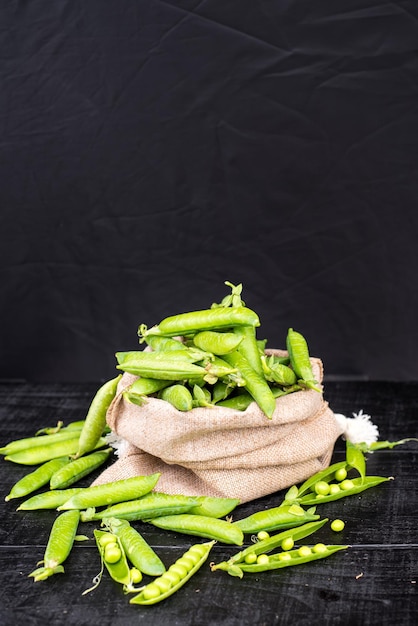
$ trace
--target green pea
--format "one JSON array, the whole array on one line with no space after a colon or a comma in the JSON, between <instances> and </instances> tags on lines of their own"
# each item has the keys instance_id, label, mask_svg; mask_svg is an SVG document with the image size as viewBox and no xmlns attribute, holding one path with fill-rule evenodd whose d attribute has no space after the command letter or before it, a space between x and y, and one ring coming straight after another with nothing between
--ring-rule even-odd
<instances>
[{"instance_id":1,"label":"green pea","mask_svg":"<svg viewBox=\"0 0 418 626\"><path fill-rule=\"evenodd\" d=\"M287 551L280 553L278 557L281 561L288 561L292 559L291 554Z\"/></svg>"},{"instance_id":2,"label":"green pea","mask_svg":"<svg viewBox=\"0 0 418 626\"><path fill-rule=\"evenodd\" d=\"M130 570L130 577L133 584L137 584L142 581L142 575L141 571L136 568L137 567L132 567Z\"/></svg>"},{"instance_id":3,"label":"green pea","mask_svg":"<svg viewBox=\"0 0 418 626\"><path fill-rule=\"evenodd\" d=\"M95 529L94 535L99 552L103 563L112 579L116 582L122 585L125 593L138 591L134 586L132 578L131 570L121 543L115 534ZM100 583L101 577L100 575L92 588L85 591L84 594L95 588Z\"/></svg>"},{"instance_id":4,"label":"green pea","mask_svg":"<svg viewBox=\"0 0 418 626\"><path fill-rule=\"evenodd\" d=\"M291 537L286 537L281 543L281 547L284 551L288 551L292 549L294 546L294 539Z\"/></svg>"},{"instance_id":5,"label":"green pea","mask_svg":"<svg viewBox=\"0 0 418 626\"><path fill-rule=\"evenodd\" d=\"M100 546L104 547L109 544L117 544L117 536L111 533L107 532L99 536L99 542Z\"/></svg>"},{"instance_id":6,"label":"green pea","mask_svg":"<svg viewBox=\"0 0 418 626\"><path fill-rule=\"evenodd\" d=\"M353 481L349 479L344 479L340 484L340 488L344 491L348 491L353 489L354 487L354 483Z\"/></svg>"},{"instance_id":7,"label":"green pea","mask_svg":"<svg viewBox=\"0 0 418 626\"><path fill-rule=\"evenodd\" d=\"M259 540L263 540L268 539L270 535L269 534L267 531L262 531L264 530L257 532L257 539Z\"/></svg>"},{"instance_id":8,"label":"green pea","mask_svg":"<svg viewBox=\"0 0 418 626\"><path fill-rule=\"evenodd\" d=\"M308 546L301 546L297 551L299 556L305 557L311 555L312 551L310 547Z\"/></svg>"},{"instance_id":9,"label":"green pea","mask_svg":"<svg viewBox=\"0 0 418 626\"><path fill-rule=\"evenodd\" d=\"M342 467L336 470L334 475L336 480L340 482L344 480L347 476L347 471L345 467Z\"/></svg>"},{"instance_id":10,"label":"green pea","mask_svg":"<svg viewBox=\"0 0 418 626\"><path fill-rule=\"evenodd\" d=\"M57 516L52 526L44 555L43 566L34 570L29 576L34 578L35 582L43 580L57 573L63 573L64 571L62 564L70 554L75 538L79 522L79 511L68 511Z\"/></svg>"},{"instance_id":11,"label":"green pea","mask_svg":"<svg viewBox=\"0 0 418 626\"><path fill-rule=\"evenodd\" d=\"M108 563L112 564L117 563L120 559L122 555L121 551L116 543L111 543L106 545L104 552L104 560Z\"/></svg>"},{"instance_id":12,"label":"green pea","mask_svg":"<svg viewBox=\"0 0 418 626\"><path fill-rule=\"evenodd\" d=\"M244 557L244 561L249 564L254 563L257 561L257 555L254 553L249 553Z\"/></svg>"},{"instance_id":13,"label":"green pea","mask_svg":"<svg viewBox=\"0 0 418 626\"><path fill-rule=\"evenodd\" d=\"M269 563L269 556L266 554L262 554L257 557L257 564L264 565L268 563Z\"/></svg>"},{"instance_id":14,"label":"green pea","mask_svg":"<svg viewBox=\"0 0 418 626\"><path fill-rule=\"evenodd\" d=\"M335 483L332 483L331 482L329 491L330 495L334 495L340 492L340 490L341 490L339 485Z\"/></svg>"},{"instance_id":15,"label":"green pea","mask_svg":"<svg viewBox=\"0 0 418 626\"><path fill-rule=\"evenodd\" d=\"M326 552L327 548L324 543L318 543L314 545L312 549L314 553L322 553Z\"/></svg>"},{"instance_id":16,"label":"green pea","mask_svg":"<svg viewBox=\"0 0 418 626\"><path fill-rule=\"evenodd\" d=\"M314 486L314 490L316 494L321 495L326 495L330 492L330 488L329 484L325 481L318 481Z\"/></svg>"},{"instance_id":17,"label":"green pea","mask_svg":"<svg viewBox=\"0 0 418 626\"><path fill-rule=\"evenodd\" d=\"M343 521L339 519L336 519L332 521L330 526L331 528L334 532L340 532L344 529L345 525L344 521Z\"/></svg>"}]
</instances>

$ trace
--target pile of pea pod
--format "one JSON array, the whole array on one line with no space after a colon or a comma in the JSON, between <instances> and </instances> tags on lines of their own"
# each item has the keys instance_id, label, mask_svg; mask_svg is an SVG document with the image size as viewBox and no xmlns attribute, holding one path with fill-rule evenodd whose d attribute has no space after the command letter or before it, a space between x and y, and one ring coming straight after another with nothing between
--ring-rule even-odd
<instances>
[{"instance_id":1,"label":"pile of pea pod","mask_svg":"<svg viewBox=\"0 0 418 626\"><path fill-rule=\"evenodd\" d=\"M271 418L276 407L276 399L280 396L304 389L321 390L314 377L307 342L302 334L290 328L287 333L286 344L288 355L281 357L265 352L266 341L257 340L256 331L260 324L259 315L245 305L241 297L242 286L226 282L232 291L219 304L215 303L208 309L183 313L165 318L159 324L148 328L144 323L139 326L138 333L141 343L146 343L149 350L138 350L116 353L117 369L133 374L139 377L124 395L129 401L141 405L149 395L168 402L181 411L188 411L196 407L226 407L244 411L253 401L257 404L267 417Z\"/></svg>"},{"instance_id":2,"label":"pile of pea pod","mask_svg":"<svg viewBox=\"0 0 418 626\"><path fill-rule=\"evenodd\" d=\"M152 605L176 593L204 564L216 542L242 548L227 561L209 564L211 572L222 571L241 578L245 575L301 564L331 556L348 545L325 545L320 542L296 546L295 542L310 536L330 521L317 513L318 506L377 486L390 478L367 475L364 452L405 442L377 442L371 446L346 444L346 461L334 464L306 480L302 485L290 487L279 505L240 519L238 499L165 494L158 490L159 473L134 477L96 486L82 487L76 485L110 460L114 448L108 446L106 415L117 390L120 374L102 385L94 395L84 420L43 428L31 436L7 443L0 451L6 461L33 468L12 486L5 500L20 500L17 511L49 510L56 512L42 562L29 575L37 583L65 570L63 565L77 540L94 541L102 567L85 593L93 591L99 583L105 570L131 597L131 604ZM140 334L152 349L138 370L138 358L127 353L119 356L121 369L138 371L141 380L157 382L166 388L181 374L179 385L186 389L185 380L193 381L195 401L213 403L217 385L232 400L242 385L268 416L272 414L265 388L273 397L276 388L286 393L296 385L279 376L284 367L295 375L297 388L316 388L305 341L291 334L288 340L289 364L265 358L255 337L258 318L241 300L241 287L232 286L232 293L207 311L175 316L148 330L141 325ZM195 543L173 563L167 566L139 532L142 524L201 538L203 542ZM167 347L176 342L175 358L167 357L170 347L161 350L156 344L163 341ZM343 520L332 520L329 527L337 533L344 528ZM210 401L206 398L204 381L214 386ZM250 364L261 361L263 376ZM83 523L91 536L77 533ZM145 401L142 393L132 401Z\"/></svg>"},{"instance_id":3,"label":"pile of pea pod","mask_svg":"<svg viewBox=\"0 0 418 626\"><path fill-rule=\"evenodd\" d=\"M358 447L347 442L345 461L334 464L311 477L299 486L294 485L285 493L282 503L240 519L238 499L200 496L170 495L158 491L159 473L135 477L97 486L79 487L73 486L108 460L112 449L107 447L105 413L116 392L117 378L104 384L95 395L85 419L71 424L42 429L30 437L10 442L0 449L5 460L27 466L37 466L13 485L5 500L20 499L18 511L54 510L56 514L47 543L43 560L28 576L39 582L59 573L65 573L63 564L70 554L75 541L94 540L102 566L91 586L84 590L83 594L93 591L100 583L104 570L131 596L130 603L142 605L157 604L181 589L206 562L215 543L240 547L226 562L210 563L210 572L224 571L236 577L294 566L325 558L349 547L345 544L325 545L320 541L295 545L301 540L312 535L328 523L333 531L341 533L345 522L321 517L317 512L318 505L359 493L390 479L385 477L367 475L363 444ZM202 538L202 542L194 543L173 563L166 565L140 532L140 524L150 524L159 528ZM392 447L402 442L380 442L366 450ZM77 533L83 523L89 533L94 525L92 536Z\"/></svg>"}]
</instances>

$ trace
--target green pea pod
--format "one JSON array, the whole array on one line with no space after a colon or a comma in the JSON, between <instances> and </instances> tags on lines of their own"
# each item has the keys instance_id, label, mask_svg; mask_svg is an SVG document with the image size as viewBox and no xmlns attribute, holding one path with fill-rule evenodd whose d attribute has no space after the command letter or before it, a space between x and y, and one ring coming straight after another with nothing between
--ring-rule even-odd
<instances>
[{"instance_id":1,"label":"green pea pod","mask_svg":"<svg viewBox=\"0 0 418 626\"><path fill-rule=\"evenodd\" d=\"M320 471L316 473L302 483L298 490L298 497L299 497L313 489L314 485L319 481L325 481L329 482L334 476L336 471L343 469L347 469L347 464L346 460L341 462L335 463Z\"/></svg>"},{"instance_id":2,"label":"green pea pod","mask_svg":"<svg viewBox=\"0 0 418 626\"><path fill-rule=\"evenodd\" d=\"M171 384L171 381L148 378L138 378L122 395L130 402L141 406L144 402L146 397L158 392Z\"/></svg>"},{"instance_id":3,"label":"green pea pod","mask_svg":"<svg viewBox=\"0 0 418 626\"><path fill-rule=\"evenodd\" d=\"M34 578L34 582L45 580L49 577L57 573L63 573L64 571L62 564L68 557L72 548L75 538L79 522L79 511L68 511L59 515L55 520L52 527L44 555L43 566L34 570L29 576Z\"/></svg>"},{"instance_id":4,"label":"green pea pod","mask_svg":"<svg viewBox=\"0 0 418 626\"><path fill-rule=\"evenodd\" d=\"M364 452L373 452L378 450L387 449L392 449L396 446L404 444L411 441L417 442L418 440L417 438L406 438L401 440L395 441L378 441L372 442L368 444L364 442L363 443L353 444L357 447Z\"/></svg>"},{"instance_id":5,"label":"green pea pod","mask_svg":"<svg viewBox=\"0 0 418 626\"><path fill-rule=\"evenodd\" d=\"M333 493L326 495L317 495L313 493L304 496L298 499L299 504L304 505L315 505L322 504L360 493L370 488L378 485L384 482L391 480L392 478L376 476L367 476L364 478L356 478L349 481L353 484L353 488L349 489L340 489L337 493Z\"/></svg>"},{"instance_id":6,"label":"green pea pod","mask_svg":"<svg viewBox=\"0 0 418 626\"><path fill-rule=\"evenodd\" d=\"M118 503L96 512L87 510L82 512L82 521L105 520L111 517L131 521L135 521L188 512L198 505L199 501L198 497L166 494L158 492L152 491L139 498Z\"/></svg>"},{"instance_id":7,"label":"green pea pod","mask_svg":"<svg viewBox=\"0 0 418 626\"><path fill-rule=\"evenodd\" d=\"M177 383L164 388L161 392L159 397L170 404L175 408L180 411L190 411L193 407L193 397L189 389L183 385Z\"/></svg>"},{"instance_id":8,"label":"green pea pod","mask_svg":"<svg viewBox=\"0 0 418 626\"><path fill-rule=\"evenodd\" d=\"M255 371L245 357L237 351L224 356L224 358L232 367L236 367L244 379L246 384L246 389L266 416L271 420L276 407L276 401L272 392L266 380Z\"/></svg>"},{"instance_id":9,"label":"green pea pod","mask_svg":"<svg viewBox=\"0 0 418 626\"><path fill-rule=\"evenodd\" d=\"M15 498L26 496L47 484L50 480L54 473L65 466L70 463L71 459L67 456L47 461L35 470L26 475L13 486L10 492L5 498L6 501Z\"/></svg>"},{"instance_id":10,"label":"green pea pod","mask_svg":"<svg viewBox=\"0 0 418 626\"><path fill-rule=\"evenodd\" d=\"M149 347L154 351L158 352L163 351L165 352L170 351L176 351L180 350L187 351L186 347L182 341L171 337L167 337L156 335L148 335L146 338L146 342Z\"/></svg>"},{"instance_id":11,"label":"green pea pod","mask_svg":"<svg viewBox=\"0 0 418 626\"><path fill-rule=\"evenodd\" d=\"M81 431L85 420L80 420L71 422L65 427L63 421L58 421L57 425L53 427L44 427L36 431L35 436L44 435L42 434L48 435L55 434L59 432L66 432L70 430L77 430Z\"/></svg>"},{"instance_id":12,"label":"green pea pod","mask_svg":"<svg viewBox=\"0 0 418 626\"><path fill-rule=\"evenodd\" d=\"M209 555L211 549L215 542L211 541L206 543L193 545L172 565L158 578L150 583L141 590L139 594L130 599L130 604L149 605L153 605L163 600L177 592L202 566L206 561Z\"/></svg>"},{"instance_id":13,"label":"green pea pod","mask_svg":"<svg viewBox=\"0 0 418 626\"><path fill-rule=\"evenodd\" d=\"M242 306L238 307L223 307L211 309L194 311L171 316L164 319L157 325L147 329L145 325L141 325L137 331L142 341L150 335L181 336L194 334L204 330L219 330L226 329L240 325L260 326L260 321L258 315L250 309Z\"/></svg>"},{"instance_id":14,"label":"green pea pod","mask_svg":"<svg viewBox=\"0 0 418 626\"><path fill-rule=\"evenodd\" d=\"M201 351L197 354L183 345L183 349L174 351L173 350L163 351L147 351L141 350L137 351L117 352L115 354L117 361L119 365L126 365L130 363L140 364L142 362L146 362L153 363L158 366L162 362L164 363L168 361L192 363L203 358Z\"/></svg>"},{"instance_id":15,"label":"green pea pod","mask_svg":"<svg viewBox=\"0 0 418 626\"><path fill-rule=\"evenodd\" d=\"M106 449L91 453L89 455L81 457L57 469L50 478L50 489L65 489L77 482L94 471L105 463L113 451L112 447Z\"/></svg>"},{"instance_id":16,"label":"green pea pod","mask_svg":"<svg viewBox=\"0 0 418 626\"><path fill-rule=\"evenodd\" d=\"M144 574L152 576L158 576L166 571L166 567L160 558L137 530L131 526L128 521L114 518L106 518L105 523L110 531L118 537L128 560L140 571Z\"/></svg>"},{"instance_id":17,"label":"green pea pod","mask_svg":"<svg viewBox=\"0 0 418 626\"><path fill-rule=\"evenodd\" d=\"M276 548L280 547L284 539L290 538L296 541L312 534L321 528L328 520L328 517L316 522L309 522L301 526L283 531L275 535L262 540L258 541L232 556L226 561L219 564L210 565L213 572L217 569L226 569L235 563L243 562L248 555L252 554L256 555L269 553Z\"/></svg>"},{"instance_id":18,"label":"green pea pod","mask_svg":"<svg viewBox=\"0 0 418 626\"><path fill-rule=\"evenodd\" d=\"M349 441L347 439L346 444L346 457L347 465L354 469L358 471L362 480L363 480L366 474L366 463L364 455L362 451L357 447Z\"/></svg>"},{"instance_id":19,"label":"green pea pod","mask_svg":"<svg viewBox=\"0 0 418 626\"><path fill-rule=\"evenodd\" d=\"M76 438L68 439L47 445L43 446L35 446L6 456L5 460L24 465L39 465L55 458L66 456L74 456L79 448L79 440L78 436ZM107 445L106 438L102 437L96 442L95 449L103 447Z\"/></svg>"},{"instance_id":20,"label":"green pea pod","mask_svg":"<svg viewBox=\"0 0 418 626\"><path fill-rule=\"evenodd\" d=\"M161 475L159 472L154 474L145 476L138 476L109 483L84 488L70 498L58 508L58 510L79 509L86 509L89 507L96 507L105 506L137 498L149 492L153 489Z\"/></svg>"},{"instance_id":21,"label":"green pea pod","mask_svg":"<svg viewBox=\"0 0 418 626\"><path fill-rule=\"evenodd\" d=\"M31 510L52 509L56 509L67 501L71 497L83 490L83 488L79 487L77 488L73 488L61 490L51 490L35 495L21 503L17 510Z\"/></svg>"},{"instance_id":22,"label":"green pea pod","mask_svg":"<svg viewBox=\"0 0 418 626\"><path fill-rule=\"evenodd\" d=\"M286 567L299 565L328 557L341 550L345 550L350 546L344 545L330 545L321 547L321 550L316 552L314 550L310 550L309 554L304 555L300 553L300 548L296 550L292 550L285 553L284 552L271 556L266 563L257 563L251 564L243 563L235 564L225 569L230 575L242 578L244 573L257 573L279 569Z\"/></svg>"},{"instance_id":23,"label":"green pea pod","mask_svg":"<svg viewBox=\"0 0 418 626\"><path fill-rule=\"evenodd\" d=\"M240 501L239 499L220 497L197 496L196 499L198 504L190 509L189 513L203 515L209 517L221 518L224 517L234 510L239 505Z\"/></svg>"},{"instance_id":24,"label":"green pea pod","mask_svg":"<svg viewBox=\"0 0 418 626\"><path fill-rule=\"evenodd\" d=\"M69 440L78 440L81 431L71 429L69 430L62 430L56 433L49 435L39 435L31 437L19 439L8 443L7 445L0 449L0 454L10 456L33 448L44 447L54 444L57 444Z\"/></svg>"},{"instance_id":25,"label":"green pea pod","mask_svg":"<svg viewBox=\"0 0 418 626\"><path fill-rule=\"evenodd\" d=\"M95 529L94 534L96 542L101 558L102 563L106 568L109 574L114 581L122 585L125 593L136 592L139 590L132 584L132 572L129 566L127 558L121 542L119 538L111 533ZM106 544L103 538L115 539L119 558L114 561L106 557ZM100 583L101 574L100 574L93 588L85 591L84 594L93 589Z\"/></svg>"},{"instance_id":26,"label":"green pea pod","mask_svg":"<svg viewBox=\"0 0 418 626\"><path fill-rule=\"evenodd\" d=\"M193 338L193 342L197 347L206 352L212 353L215 355L221 356L237 349L243 338L239 336L234 332L220 332L207 330L209 331L202 331L195 334Z\"/></svg>"},{"instance_id":27,"label":"green pea pod","mask_svg":"<svg viewBox=\"0 0 418 626\"><path fill-rule=\"evenodd\" d=\"M239 528L245 533L256 533L260 531L267 531L267 532L299 526L307 522L318 520L320 516L305 510L297 504L282 504L280 506L257 512L245 518L232 523Z\"/></svg>"},{"instance_id":28,"label":"green pea pod","mask_svg":"<svg viewBox=\"0 0 418 626\"><path fill-rule=\"evenodd\" d=\"M240 343L237 348L237 351L245 357L253 369L257 372L260 377L264 378L263 366L261 361L261 357L256 337L256 332L254 326L241 326L234 328L234 334L241 339Z\"/></svg>"},{"instance_id":29,"label":"green pea pod","mask_svg":"<svg viewBox=\"0 0 418 626\"><path fill-rule=\"evenodd\" d=\"M301 333L295 331L291 328L289 328L287 333L286 344L289 355L292 368L298 377L306 386L319 392L322 392L317 382L314 377L307 342Z\"/></svg>"},{"instance_id":30,"label":"green pea pod","mask_svg":"<svg viewBox=\"0 0 418 626\"><path fill-rule=\"evenodd\" d=\"M146 378L154 378L165 380L179 381L196 378L203 378L207 373L206 369L186 360L174 359L157 360L150 356L158 353L145 353L150 357L127 361L115 366L119 369L132 374Z\"/></svg>"},{"instance_id":31,"label":"green pea pod","mask_svg":"<svg viewBox=\"0 0 418 626\"><path fill-rule=\"evenodd\" d=\"M147 521L156 527L181 533L186 534L199 536L229 544L242 545L243 541L243 532L235 525L229 522L216 518L201 515L191 514L180 514L175 515L160 517L148 520Z\"/></svg>"},{"instance_id":32,"label":"green pea pod","mask_svg":"<svg viewBox=\"0 0 418 626\"><path fill-rule=\"evenodd\" d=\"M106 414L109 407L116 394L117 386L122 375L118 376L108 381L101 386L96 393L91 403L82 429L80 434L79 443L75 456L77 458L95 449L103 433L106 426Z\"/></svg>"}]
</instances>

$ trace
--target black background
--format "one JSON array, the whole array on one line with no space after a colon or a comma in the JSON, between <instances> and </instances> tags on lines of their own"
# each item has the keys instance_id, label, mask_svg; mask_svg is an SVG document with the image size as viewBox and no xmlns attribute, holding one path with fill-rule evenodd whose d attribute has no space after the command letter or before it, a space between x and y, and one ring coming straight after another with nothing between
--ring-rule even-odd
<instances>
[{"instance_id":1,"label":"black background","mask_svg":"<svg viewBox=\"0 0 418 626\"><path fill-rule=\"evenodd\" d=\"M415 0L385 3L371 0L304 1L90 0L3 1L0 6L0 307L0 378L36 381L95 381L114 377L116 350L136 349L138 324L155 324L167 315L206 307L226 294L225 280L244 284L244 301L261 316L260 338L268 338L271 347L284 347L287 328L292 326L306 336L312 354L322 357L327 377L409 380L418 377L417 341L418 123L418 5Z\"/></svg>"}]
</instances>

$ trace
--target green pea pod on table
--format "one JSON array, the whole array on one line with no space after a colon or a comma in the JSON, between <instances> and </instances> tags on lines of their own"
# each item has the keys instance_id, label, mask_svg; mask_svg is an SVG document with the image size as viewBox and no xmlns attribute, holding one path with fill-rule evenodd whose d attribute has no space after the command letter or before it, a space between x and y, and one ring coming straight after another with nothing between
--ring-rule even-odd
<instances>
[{"instance_id":1,"label":"green pea pod on table","mask_svg":"<svg viewBox=\"0 0 418 626\"><path fill-rule=\"evenodd\" d=\"M131 521L147 520L152 518L188 512L199 505L199 499L193 496L175 495L151 491L136 499L120 502L97 511L93 508L82 511L81 516L82 521L105 520L109 518L116 518Z\"/></svg>"},{"instance_id":2,"label":"green pea pod on table","mask_svg":"<svg viewBox=\"0 0 418 626\"><path fill-rule=\"evenodd\" d=\"M222 542L228 544L242 545L244 536L240 528L230 522L217 518L194 514L180 514L178 515L165 516L147 520L151 524L159 528L185 534L194 535Z\"/></svg>"},{"instance_id":3,"label":"green pea pod on table","mask_svg":"<svg viewBox=\"0 0 418 626\"><path fill-rule=\"evenodd\" d=\"M177 383L172 385L165 387L160 393L159 397L163 400L171 404L175 408L180 411L189 411L194 407L192 394L187 387L179 383Z\"/></svg>"},{"instance_id":4,"label":"green pea pod on table","mask_svg":"<svg viewBox=\"0 0 418 626\"><path fill-rule=\"evenodd\" d=\"M39 447L46 447L50 445L57 444L69 440L78 440L81 430L73 429L68 430L61 430L56 433L48 435L38 435L31 437L27 437L15 440L10 442L0 449L0 454L7 456L13 455L28 450Z\"/></svg>"},{"instance_id":5,"label":"green pea pod on table","mask_svg":"<svg viewBox=\"0 0 418 626\"><path fill-rule=\"evenodd\" d=\"M187 583L191 579L207 560L211 549L216 541L211 541L205 543L193 545L173 564L159 577L144 587L139 594L130 599L130 604L148 605L152 605L164 600L172 595Z\"/></svg>"},{"instance_id":6,"label":"green pea pod on table","mask_svg":"<svg viewBox=\"0 0 418 626\"><path fill-rule=\"evenodd\" d=\"M391 477L371 476L365 476L367 477L347 480L347 487L340 487L338 491L322 495L314 493L307 494L297 499L300 505L306 506L322 504L340 499L352 495L356 495L368 489L379 485L392 479Z\"/></svg>"},{"instance_id":7,"label":"green pea pod on table","mask_svg":"<svg viewBox=\"0 0 418 626\"><path fill-rule=\"evenodd\" d=\"M67 439L43 446L36 446L25 449L6 456L5 460L15 463L25 465L39 465L55 458L66 456L74 456L79 448L79 440L78 436L75 438ZM93 449L101 448L107 445L107 441L104 437L100 437Z\"/></svg>"},{"instance_id":8,"label":"green pea pod on table","mask_svg":"<svg viewBox=\"0 0 418 626\"><path fill-rule=\"evenodd\" d=\"M50 479L50 489L65 489L90 474L95 470L102 466L108 459L114 448L105 448L107 449L97 451L76 459L65 465L57 469L52 475Z\"/></svg>"},{"instance_id":9,"label":"green pea pod on table","mask_svg":"<svg viewBox=\"0 0 418 626\"><path fill-rule=\"evenodd\" d=\"M141 476L137 476L108 483L84 488L58 507L58 510L79 509L86 509L90 507L97 507L110 505L140 497L151 491L155 486L161 475L160 473L155 473L151 475Z\"/></svg>"},{"instance_id":10,"label":"green pea pod on table","mask_svg":"<svg viewBox=\"0 0 418 626\"><path fill-rule=\"evenodd\" d=\"M250 555L254 555L267 554L273 550L281 546L284 540L291 538L294 541L304 538L312 534L321 528L328 521L328 517L315 522L309 522L298 527L289 529L281 532L277 534L255 542L243 550L230 557L227 561L216 564L211 564L212 571L219 569L227 570L231 566L237 563L243 562Z\"/></svg>"},{"instance_id":11,"label":"green pea pod on table","mask_svg":"<svg viewBox=\"0 0 418 626\"><path fill-rule=\"evenodd\" d=\"M9 494L5 498L6 501L15 498L26 496L47 484L48 484L52 476L59 470L70 463L71 459L67 456L54 459L46 462L36 469L23 477L13 486Z\"/></svg>"},{"instance_id":12,"label":"green pea pod on table","mask_svg":"<svg viewBox=\"0 0 418 626\"><path fill-rule=\"evenodd\" d=\"M52 527L44 555L43 566L34 570L29 576L34 578L34 582L45 580L49 577L57 573L64 573L64 568L62 564L70 554L75 539L79 521L79 511L68 511L59 515L55 520Z\"/></svg>"},{"instance_id":13,"label":"green pea pod on table","mask_svg":"<svg viewBox=\"0 0 418 626\"><path fill-rule=\"evenodd\" d=\"M77 458L95 449L97 444L101 438L106 426L106 414L109 407L116 394L117 386L122 375L119 375L108 381L101 386L96 393L91 403L87 413L83 427L80 434L78 447L75 456Z\"/></svg>"},{"instance_id":14,"label":"green pea pod on table","mask_svg":"<svg viewBox=\"0 0 418 626\"><path fill-rule=\"evenodd\" d=\"M33 510L56 509L63 504L70 498L84 489L80 487L75 487L73 488L58 490L51 490L36 494L30 498L22 502L17 509L17 511L24 510Z\"/></svg>"},{"instance_id":15,"label":"green pea pod on table","mask_svg":"<svg viewBox=\"0 0 418 626\"><path fill-rule=\"evenodd\" d=\"M160 558L153 549L136 529L126 520L114 518L105 518L105 525L112 533L118 537L128 560L142 573L151 576L158 576L162 574L166 571L166 567Z\"/></svg>"},{"instance_id":16,"label":"green pea pod on table","mask_svg":"<svg viewBox=\"0 0 418 626\"><path fill-rule=\"evenodd\" d=\"M267 531L267 532L299 526L307 522L318 520L320 516L308 510L304 510L299 504L281 504L280 506L257 512L245 518L233 522L233 525L239 528L245 533L257 533L261 531Z\"/></svg>"}]
</instances>

